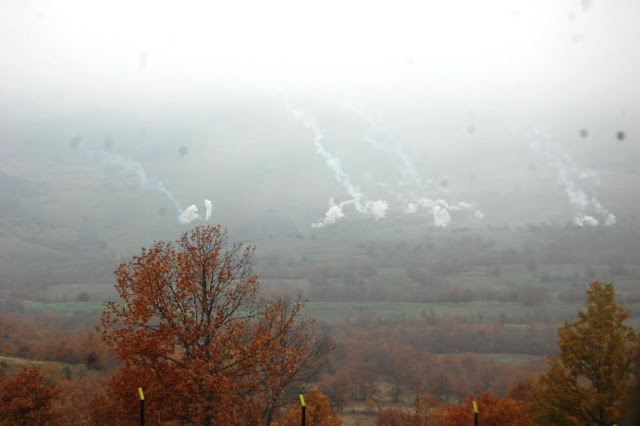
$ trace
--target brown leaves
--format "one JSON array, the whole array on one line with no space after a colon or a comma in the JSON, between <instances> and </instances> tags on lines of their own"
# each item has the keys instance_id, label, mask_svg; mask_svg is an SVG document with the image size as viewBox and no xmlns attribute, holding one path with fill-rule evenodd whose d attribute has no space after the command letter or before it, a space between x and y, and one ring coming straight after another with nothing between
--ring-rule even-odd
<instances>
[{"instance_id":1,"label":"brown leaves","mask_svg":"<svg viewBox=\"0 0 640 426\"><path fill-rule=\"evenodd\" d=\"M62 418L60 413L52 407L52 401L60 392L58 388L47 384L44 377L37 368L23 368L16 376L4 382L0 390L0 425L34 425L57 424L62 423Z\"/></svg>"},{"instance_id":2,"label":"brown leaves","mask_svg":"<svg viewBox=\"0 0 640 426\"><path fill-rule=\"evenodd\" d=\"M343 424L336 411L330 405L329 398L316 389L312 389L304 396L306 405L305 410L306 420L306 424L317 426L339 426ZM291 404L276 426L297 426L301 424L302 409L299 401Z\"/></svg>"},{"instance_id":3,"label":"brown leaves","mask_svg":"<svg viewBox=\"0 0 640 426\"><path fill-rule=\"evenodd\" d=\"M464 426L474 424L473 400L477 401L478 411L479 424L489 426L532 426L536 424L530 419L527 404L508 397L502 398L498 398L489 391L486 391L476 399L473 395L469 395L460 403L456 405L446 406L440 406L432 416L434 420L434 424L446 426Z\"/></svg>"},{"instance_id":4,"label":"brown leaves","mask_svg":"<svg viewBox=\"0 0 640 426\"><path fill-rule=\"evenodd\" d=\"M326 356L326 352L314 351L307 320L300 315L305 303L300 298L292 303L286 300L267 301L258 296L259 281L251 269L252 247L244 248L240 245L227 246L227 234L218 227L204 226L185 233L175 244L160 242L119 267L116 272L118 292L123 303L106 303L107 311L102 317L103 338L125 364L111 382L109 394L114 407L122 406L119 412L123 417L136 408L131 405L129 394L140 386L144 386L149 411L163 412L163 418L186 422L214 422L218 424L250 424L256 412L263 411L265 419L270 417L283 390L305 371L304 367Z\"/></svg>"}]
</instances>

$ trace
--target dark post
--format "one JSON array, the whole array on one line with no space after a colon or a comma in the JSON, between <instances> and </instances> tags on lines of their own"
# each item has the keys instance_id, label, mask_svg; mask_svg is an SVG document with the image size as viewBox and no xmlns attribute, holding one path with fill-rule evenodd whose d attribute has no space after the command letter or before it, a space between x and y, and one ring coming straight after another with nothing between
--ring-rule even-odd
<instances>
[{"instance_id":1,"label":"dark post","mask_svg":"<svg viewBox=\"0 0 640 426\"><path fill-rule=\"evenodd\" d=\"M299 396L300 397L301 407L301 424L302 426L306 426L306 406L305 402L304 397L301 393Z\"/></svg>"},{"instance_id":2,"label":"dark post","mask_svg":"<svg viewBox=\"0 0 640 426\"><path fill-rule=\"evenodd\" d=\"M144 396L143 392L142 387L138 387L138 392L140 400L140 426L144 426Z\"/></svg>"},{"instance_id":3,"label":"dark post","mask_svg":"<svg viewBox=\"0 0 640 426\"><path fill-rule=\"evenodd\" d=\"M478 426L479 425L478 414L478 408L477 404L475 400L473 400L472 405L473 405L474 419L474 426Z\"/></svg>"}]
</instances>

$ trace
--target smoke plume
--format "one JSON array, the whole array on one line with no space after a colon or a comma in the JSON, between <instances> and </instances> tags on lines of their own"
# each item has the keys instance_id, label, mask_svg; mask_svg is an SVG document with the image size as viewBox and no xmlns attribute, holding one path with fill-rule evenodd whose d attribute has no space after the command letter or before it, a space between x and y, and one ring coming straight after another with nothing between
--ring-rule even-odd
<instances>
[{"instance_id":1,"label":"smoke plume","mask_svg":"<svg viewBox=\"0 0 640 426\"><path fill-rule=\"evenodd\" d=\"M205 210L205 220L209 220L211 218L212 212L212 203L210 200L206 199L204 200Z\"/></svg>"},{"instance_id":2,"label":"smoke plume","mask_svg":"<svg viewBox=\"0 0 640 426\"><path fill-rule=\"evenodd\" d=\"M343 202L338 205L330 199L329 208L322 222L315 223L311 226L320 227L334 223L338 219L344 216L342 209L345 205L353 205L356 210L360 213L372 216L377 220L386 217L386 213L388 208L388 203L384 200L379 199L374 201L366 199L363 193L356 185L352 183L349 174L345 172L340 161L327 150L324 145L325 136L320 130L319 126L312 120L299 111L288 107L289 113L296 119L300 121L304 127L312 132L314 145L316 152L324 161L326 165L333 173L335 179L352 199Z\"/></svg>"},{"instance_id":3,"label":"smoke plume","mask_svg":"<svg viewBox=\"0 0 640 426\"><path fill-rule=\"evenodd\" d=\"M329 203L329 207L325 215L324 219L320 222L310 225L315 228L320 228L335 223L339 218L345 217L341 206L335 204L334 200L330 198Z\"/></svg>"},{"instance_id":4,"label":"smoke plume","mask_svg":"<svg viewBox=\"0 0 640 426\"><path fill-rule=\"evenodd\" d=\"M394 191L389 185L384 185L403 205L402 209L405 214L416 214L420 206L433 215L436 226L447 226L451 221L451 212L470 211L474 212L474 217L478 220L483 220L485 216L474 204L466 201L454 202L448 202L443 199L434 200L417 194L433 193L448 194L450 192L436 184L436 180L432 180L424 177L405 152L400 144L393 140L385 129L374 119L360 108L350 104L345 108L355 114L368 125L363 140L373 148L390 156L400 170L401 180L397 186L398 190Z\"/></svg>"},{"instance_id":5,"label":"smoke plume","mask_svg":"<svg viewBox=\"0 0 640 426\"><path fill-rule=\"evenodd\" d=\"M578 226L598 226L602 221L607 227L616 223L616 217L601 205L595 194L588 194L587 190L580 185L581 180L591 179L597 188L600 182L598 176L591 172L579 169L573 162L569 156L558 151L549 146L550 135L536 130L529 137L529 146L547 165L556 170L558 177L558 181L566 194L573 216L573 223Z\"/></svg>"},{"instance_id":6,"label":"smoke plume","mask_svg":"<svg viewBox=\"0 0 640 426\"><path fill-rule=\"evenodd\" d=\"M180 214L179 219L181 223L190 223L195 220L199 218L199 214L198 209L195 205L192 205L188 207Z\"/></svg>"},{"instance_id":7,"label":"smoke plume","mask_svg":"<svg viewBox=\"0 0 640 426\"><path fill-rule=\"evenodd\" d=\"M134 172L138 177L142 188L148 191L159 193L169 200L174 206L176 210L179 222L183 224L187 224L199 218L198 210L196 206L192 205L183 210L176 198L161 181L153 181L147 177L147 174L141 163L124 157L117 154L110 150L90 150L82 146L75 145L79 148L90 158L99 161L106 166L110 167ZM205 218L210 219L212 205L209 200L205 200L206 215Z\"/></svg>"}]
</instances>

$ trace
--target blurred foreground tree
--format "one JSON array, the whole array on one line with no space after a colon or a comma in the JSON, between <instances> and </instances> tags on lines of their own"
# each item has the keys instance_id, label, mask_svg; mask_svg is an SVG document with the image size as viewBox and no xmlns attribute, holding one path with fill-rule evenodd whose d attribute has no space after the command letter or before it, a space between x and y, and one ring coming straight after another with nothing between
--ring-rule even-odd
<instances>
[{"instance_id":1,"label":"blurred foreground tree","mask_svg":"<svg viewBox=\"0 0 640 426\"><path fill-rule=\"evenodd\" d=\"M299 298L292 303L285 299L267 300L259 296L259 282L251 267L252 247L243 248L241 244L227 246L227 234L218 227L203 226L184 233L176 243L158 242L116 269L117 282L116 287L122 302L107 302L102 319L102 337L123 364L108 386L107 396L95 401L109 408L97 411L96 423L134 423L138 417L137 387L143 387L149 422L172 421L205 425L218 424L224 425L269 423L285 389L303 377L308 379L319 370L331 349L331 343L312 328L313 321L302 316L304 302Z\"/></svg>"},{"instance_id":2,"label":"blurred foreground tree","mask_svg":"<svg viewBox=\"0 0 640 426\"><path fill-rule=\"evenodd\" d=\"M14 377L2 383L0 391L0 425L34 425L63 424L61 413L55 409L52 404L53 399L59 395L59 388L47 384L44 377L37 368L29 368L25 367Z\"/></svg>"},{"instance_id":3,"label":"blurred foreground tree","mask_svg":"<svg viewBox=\"0 0 640 426\"><path fill-rule=\"evenodd\" d=\"M306 409L306 424L316 426L341 426L342 422L336 411L330 405L329 398L317 389L311 389L305 397ZM301 424L301 407L300 403L293 403L283 415L277 426L297 426Z\"/></svg>"},{"instance_id":4,"label":"blurred foreground tree","mask_svg":"<svg viewBox=\"0 0 640 426\"><path fill-rule=\"evenodd\" d=\"M479 424L489 426L535 426L534 421L530 419L527 403L508 396L501 398L496 397L490 391L486 391L476 399L479 413ZM472 403L475 398L473 395L468 395L460 404L454 405L443 405L437 408L433 417L436 419L433 425L452 426L464 426L473 424L474 420L474 416Z\"/></svg>"},{"instance_id":5,"label":"blurred foreground tree","mask_svg":"<svg viewBox=\"0 0 640 426\"><path fill-rule=\"evenodd\" d=\"M612 425L620 423L625 405L631 394L633 384L632 380L638 354L639 344L638 336L631 327L623 323L630 317L630 312L616 303L614 287L611 283L605 284L596 281L591 283L587 293L587 312L580 311L578 321L566 323L558 329L558 344L562 353L548 356L548 372L540 377L539 381L533 392L532 411L535 419L544 424L575 425Z\"/></svg>"}]
</instances>

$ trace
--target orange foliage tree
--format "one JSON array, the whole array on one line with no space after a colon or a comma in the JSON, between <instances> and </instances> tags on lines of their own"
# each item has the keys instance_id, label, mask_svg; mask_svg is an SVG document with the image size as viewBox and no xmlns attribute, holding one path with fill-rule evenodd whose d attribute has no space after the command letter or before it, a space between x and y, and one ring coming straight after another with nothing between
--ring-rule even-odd
<instances>
[{"instance_id":1,"label":"orange foliage tree","mask_svg":"<svg viewBox=\"0 0 640 426\"><path fill-rule=\"evenodd\" d=\"M312 426L339 426L343 424L335 409L331 408L329 398L317 389L311 389L305 397L306 424ZM297 426L301 424L301 407L300 403L292 403L277 425L280 426Z\"/></svg>"},{"instance_id":2,"label":"orange foliage tree","mask_svg":"<svg viewBox=\"0 0 640 426\"><path fill-rule=\"evenodd\" d=\"M183 234L176 243L158 242L116 269L117 287L121 302L106 302L106 310L101 319L103 339L123 364L108 386L107 397L101 400L109 409L95 411L112 417L94 420L99 423L136 421L138 414L137 387L144 387L148 422L165 422L170 421L205 424L251 424L269 422L285 389L298 379L316 372L330 350L328 340L315 337L311 331L312 321L301 315L305 303L299 298L293 303L285 299L267 300L259 296L259 282L251 267L252 247L245 248L240 244L229 246L226 232L218 226L201 226Z\"/></svg>"},{"instance_id":3,"label":"orange foliage tree","mask_svg":"<svg viewBox=\"0 0 640 426\"><path fill-rule=\"evenodd\" d=\"M486 426L533 426L536 424L530 417L528 404L509 397L499 398L495 396L489 391L486 391L476 399L478 407L479 424ZM474 395L468 395L460 404L454 405L446 405L440 406L434 416L436 419L434 424L445 426L465 426L474 424L474 415L472 405L474 399Z\"/></svg>"},{"instance_id":4,"label":"orange foliage tree","mask_svg":"<svg viewBox=\"0 0 640 426\"><path fill-rule=\"evenodd\" d=\"M44 377L37 368L29 368L25 367L14 377L2 383L0 391L0 425L31 425L62 424L62 416L52 405L53 400L59 393L58 388L47 384Z\"/></svg>"},{"instance_id":5,"label":"orange foliage tree","mask_svg":"<svg viewBox=\"0 0 640 426\"><path fill-rule=\"evenodd\" d=\"M558 355L551 355L547 357L548 369L547 373L541 376L533 392L532 411L536 419L545 424L586 424L609 425L620 423L624 406L632 391L632 380L640 346L638 336L631 327L624 323L631 313L616 303L614 286L610 283L604 284L596 281L591 283L587 293L587 312L580 311L578 321L566 323L558 329L558 344L562 353Z\"/></svg>"}]
</instances>

